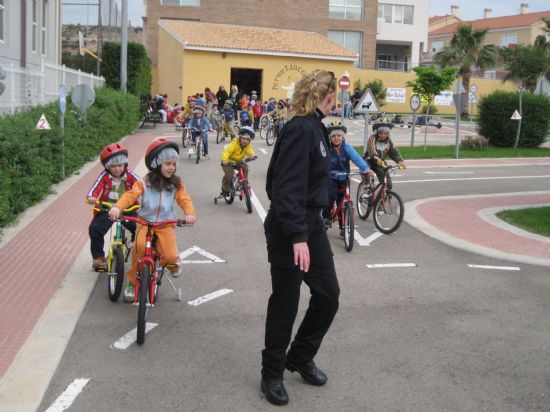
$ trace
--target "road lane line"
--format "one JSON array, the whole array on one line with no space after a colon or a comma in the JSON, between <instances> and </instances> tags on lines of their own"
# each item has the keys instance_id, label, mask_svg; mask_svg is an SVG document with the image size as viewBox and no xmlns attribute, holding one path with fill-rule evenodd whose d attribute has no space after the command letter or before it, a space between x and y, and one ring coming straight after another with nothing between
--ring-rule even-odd
<instances>
[{"instance_id":1,"label":"road lane line","mask_svg":"<svg viewBox=\"0 0 550 412\"><path fill-rule=\"evenodd\" d=\"M229 293L233 292L233 290L229 289L221 289L206 295L200 297L188 302L187 303L192 306L197 306L201 304L222 296Z\"/></svg>"},{"instance_id":2,"label":"road lane line","mask_svg":"<svg viewBox=\"0 0 550 412\"><path fill-rule=\"evenodd\" d=\"M484 265L468 264L467 266L471 268L488 269L499 270L514 271L518 271L522 270L518 267L508 266L498 266Z\"/></svg>"},{"instance_id":3,"label":"road lane line","mask_svg":"<svg viewBox=\"0 0 550 412\"><path fill-rule=\"evenodd\" d=\"M371 269L374 268L395 268L412 267L416 267L416 263L389 263L387 264L367 264L366 267Z\"/></svg>"},{"instance_id":4,"label":"road lane line","mask_svg":"<svg viewBox=\"0 0 550 412\"><path fill-rule=\"evenodd\" d=\"M259 149L263 154L267 155L268 154L267 150L263 149L264 148L259 148Z\"/></svg>"},{"instance_id":5,"label":"road lane line","mask_svg":"<svg viewBox=\"0 0 550 412\"><path fill-rule=\"evenodd\" d=\"M518 179L525 179L542 178L546 178L550 177L550 175L539 175L537 176L519 176L487 177L483 177L461 178L453 178L431 179L405 180L395 180L394 183L400 183L398 184L407 183L435 182L459 181L482 180L495 180Z\"/></svg>"},{"instance_id":6,"label":"road lane line","mask_svg":"<svg viewBox=\"0 0 550 412\"><path fill-rule=\"evenodd\" d=\"M435 171L426 171L423 173L428 174L452 174L450 175L459 174L472 174L475 172L471 171L461 171L463 172L458 171L454 172L450 171L439 171L441 172Z\"/></svg>"},{"instance_id":7,"label":"road lane line","mask_svg":"<svg viewBox=\"0 0 550 412\"><path fill-rule=\"evenodd\" d=\"M83 388L87 385L90 379L84 378L80 378L74 380L46 411L47 412L61 412L65 410L70 407L78 395L82 392Z\"/></svg>"},{"instance_id":8,"label":"road lane line","mask_svg":"<svg viewBox=\"0 0 550 412\"><path fill-rule=\"evenodd\" d=\"M136 341L137 337L137 328L135 328L120 338L111 345L112 348L117 349L125 350ZM147 322L146 324L145 333L147 333L153 329L159 324Z\"/></svg>"},{"instance_id":9,"label":"road lane line","mask_svg":"<svg viewBox=\"0 0 550 412\"><path fill-rule=\"evenodd\" d=\"M257 197L252 189L251 190L251 200L262 222L264 222L267 214L261 203Z\"/></svg>"}]
</instances>

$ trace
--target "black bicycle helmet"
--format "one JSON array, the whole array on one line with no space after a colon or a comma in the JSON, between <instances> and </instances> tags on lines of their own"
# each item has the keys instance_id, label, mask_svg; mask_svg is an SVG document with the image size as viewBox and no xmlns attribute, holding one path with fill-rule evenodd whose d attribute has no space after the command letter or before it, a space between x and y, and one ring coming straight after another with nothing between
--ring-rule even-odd
<instances>
[{"instance_id":1,"label":"black bicycle helmet","mask_svg":"<svg viewBox=\"0 0 550 412\"><path fill-rule=\"evenodd\" d=\"M374 122L372 128L373 132L378 132L380 128L385 127L383 128L387 128L388 132L393 126L394 125L385 118L381 118L383 119L379 119Z\"/></svg>"},{"instance_id":2,"label":"black bicycle helmet","mask_svg":"<svg viewBox=\"0 0 550 412\"><path fill-rule=\"evenodd\" d=\"M333 131L337 130L341 130L345 134L347 133L347 129L339 120L335 120L330 123L330 126L327 127L328 134L330 135Z\"/></svg>"},{"instance_id":3,"label":"black bicycle helmet","mask_svg":"<svg viewBox=\"0 0 550 412\"><path fill-rule=\"evenodd\" d=\"M251 140L255 138L255 133L252 127L248 126L244 126L240 128L238 133L239 135L239 136L247 134Z\"/></svg>"}]
</instances>

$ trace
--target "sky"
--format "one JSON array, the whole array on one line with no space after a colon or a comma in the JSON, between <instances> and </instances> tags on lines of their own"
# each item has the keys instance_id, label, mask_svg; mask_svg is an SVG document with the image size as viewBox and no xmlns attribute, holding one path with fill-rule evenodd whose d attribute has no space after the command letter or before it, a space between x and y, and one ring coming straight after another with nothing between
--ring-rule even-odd
<instances>
[{"instance_id":1,"label":"sky","mask_svg":"<svg viewBox=\"0 0 550 412\"><path fill-rule=\"evenodd\" d=\"M517 14L519 13L519 7L521 3L528 3L530 12L550 10L550 2L546 0L485 0L481 1L477 0L430 0L430 16L449 14L451 5L459 5L459 16L464 20L472 20L482 18L484 8L491 8L493 17ZM63 23L69 23L96 24L97 20L97 7L73 6L63 6ZM128 15L129 19L134 26L142 25L141 15L143 11L143 0L128 0ZM83 3L97 4L97 0L63 0L63 2L76 3L76 2ZM109 0L101 0L106 3ZM117 0L120 4L121 0Z\"/></svg>"}]
</instances>

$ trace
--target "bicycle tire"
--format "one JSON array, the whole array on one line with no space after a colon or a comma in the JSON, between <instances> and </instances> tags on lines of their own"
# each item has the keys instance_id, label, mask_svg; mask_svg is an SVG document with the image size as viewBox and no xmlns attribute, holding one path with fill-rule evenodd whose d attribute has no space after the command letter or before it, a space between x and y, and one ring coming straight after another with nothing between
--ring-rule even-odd
<instances>
[{"instance_id":1,"label":"bicycle tire","mask_svg":"<svg viewBox=\"0 0 550 412\"><path fill-rule=\"evenodd\" d=\"M148 285L150 281L151 275L151 269L149 265L145 265L140 275L138 305L137 337L137 343L141 345L144 341L145 337L146 321L148 298Z\"/></svg>"},{"instance_id":2,"label":"bicycle tire","mask_svg":"<svg viewBox=\"0 0 550 412\"><path fill-rule=\"evenodd\" d=\"M351 202L347 202L344 207L344 239L345 247L346 251L350 252L353 248L354 244L354 226L353 207Z\"/></svg>"},{"instance_id":3,"label":"bicycle tire","mask_svg":"<svg viewBox=\"0 0 550 412\"><path fill-rule=\"evenodd\" d=\"M268 126L269 122L269 120L267 116L261 116L259 124L260 130L266 128Z\"/></svg>"},{"instance_id":4,"label":"bicycle tire","mask_svg":"<svg viewBox=\"0 0 550 412\"><path fill-rule=\"evenodd\" d=\"M376 227L379 231L385 234L390 234L396 231L402 223L404 216L404 205L400 196L396 193L390 190L388 190L385 194L379 197L374 205L373 220Z\"/></svg>"},{"instance_id":5,"label":"bicycle tire","mask_svg":"<svg viewBox=\"0 0 550 412\"><path fill-rule=\"evenodd\" d=\"M219 144L221 140L221 139L220 135L221 136L223 132L222 132L221 128L222 127L218 128L216 138L216 143Z\"/></svg>"},{"instance_id":6,"label":"bicycle tire","mask_svg":"<svg viewBox=\"0 0 550 412\"><path fill-rule=\"evenodd\" d=\"M270 146L274 144L275 140L274 132L273 128L269 128L267 131L266 136L266 142L268 146Z\"/></svg>"},{"instance_id":7,"label":"bicycle tire","mask_svg":"<svg viewBox=\"0 0 550 412\"><path fill-rule=\"evenodd\" d=\"M182 133L182 147L185 148L187 147L188 143L188 136L187 129L185 128L183 128Z\"/></svg>"},{"instance_id":8,"label":"bicycle tire","mask_svg":"<svg viewBox=\"0 0 550 412\"><path fill-rule=\"evenodd\" d=\"M243 189L247 211L250 215L251 214L253 209L252 210L251 196L250 189L247 184Z\"/></svg>"},{"instance_id":9,"label":"bicycle tire","mask_svg":"<svg viewBox=\"0 0 550 412\"><path fill-rule=\"evenodd\" d=\"M236 179L236 175L234 175L230 185L230 192L226 195L224 195L224 200L225 200L227 204L232 204L234 200L236 191L236 187L237 187L235 183Z\"/></svg>"},{"instance_id":10,"label":"bicycle tire","mask_svg":"<svg viewBox=\"0 0 550 412\"><path fill-rule=\"evenodd\" d=\"M371 213L372 207L370 204L370 199L365 193L364 195L365 182L361 182L358 187L357 191L356 204L358 215L362 220L366 220Z\"/></svg>"},{"instance_id":11,"label":"bicycle tire","mask_svg":"<svg viewBox=\"0 0 550 412\"><path fill-rule=\"evenodd\" d=\"M198 164L200 160L201 153L202 147L201 141L202 137L201 136L197 136L196 152L195 157L196 155L196 164Z\"/></svg>"},{"instance_id":12,"label":"bicycle tire","mask_svg":"<svg viewBox=\"0 0 550 412\"><path fill-rule=\"evenodd\" d=\"M124 255L122 246L114 248L112 259L110 259L110 264L108 268L108 289L109 297L112 302L116 302L120 296L122 288L124 277ZM114 275L111 273L117 273Z\"/></svg>"}]
</instances>

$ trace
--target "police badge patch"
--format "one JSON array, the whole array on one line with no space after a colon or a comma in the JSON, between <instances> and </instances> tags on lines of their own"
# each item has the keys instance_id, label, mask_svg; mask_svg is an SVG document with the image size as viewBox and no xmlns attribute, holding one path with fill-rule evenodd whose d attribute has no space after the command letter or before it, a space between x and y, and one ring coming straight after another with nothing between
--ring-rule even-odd
<instances>
[{"instance_id":1,"label":"police badge patch","mask_svg":"<svg viewBox=\"0 0 550 412\"><path fill-rule=\"evenodd\" d=\"M320 145L320 150L323 157L326 157L327 155L324 143L321 140Z\"/></svg>"}]
</instances>

